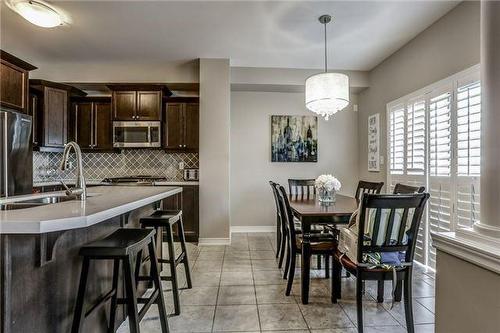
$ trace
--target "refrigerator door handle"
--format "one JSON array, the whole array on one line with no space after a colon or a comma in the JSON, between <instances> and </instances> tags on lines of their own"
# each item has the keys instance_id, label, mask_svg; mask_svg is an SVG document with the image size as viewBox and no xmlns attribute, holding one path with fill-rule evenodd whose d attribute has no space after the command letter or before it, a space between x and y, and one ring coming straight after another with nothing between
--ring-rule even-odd
<instances>
[{"instance_id":1,"label":"refrigerator door handle","mask_svg":"<svg viewBox=\"0 0 500 333\"><path fill-rule=\"evenodd\" d=\"M8 154L7 150L8 140L8 113L6 112L2 112L2 116L3 120L2 124L3 126L3 144L2 151L4 156L2 156L3 165L2 169L4 174L0 175L3 177L4 189L4 197L8 197L8 163Z\"/></svg>"}]
</instances>

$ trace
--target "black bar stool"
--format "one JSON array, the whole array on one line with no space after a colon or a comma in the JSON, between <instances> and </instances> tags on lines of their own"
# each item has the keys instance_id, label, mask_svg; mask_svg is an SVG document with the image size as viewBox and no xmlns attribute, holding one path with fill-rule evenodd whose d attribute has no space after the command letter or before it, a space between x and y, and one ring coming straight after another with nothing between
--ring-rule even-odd
<instances>
[{"instance_id":1,"label":"black bar stool","mask_svg":"<svg viewBox=\"0 0 500 333\"><path fill-rule=\"evenodd\" d=\"M149 216L140 219L140 223L143 228L152 227L158 232L160 232L160 227L166 231L169 259L159 258L157 259L160 264L168 263L170 268L170 276L160 276L160 279L164 281L170 281L172 285L172 289L174 304L174 314L179 316L180 312L179 291L177 273L176 268L180 263L184 264L185 273L187 282L188 289L192 289L192 284L183 226L182 217L182 210L157 210ZM181 247L181 252L178 257L175 256L173 227L176 223L178 227L178 236Z\"/></svg>"},{"instance_id":2,"label":"black bar stool","mask_svg":"<svg viewBox=\"0 0 500 333\"><path fill-rule=\"evenodd\" d=\"M73 321L72 333L78 333L82 331L84 319L91 313L111 299L110 323L107 332L115 332L115 322L117 306L121 304L127 305L127 309L131 333L139 333L139 323L153 303L157 304L161 323L162 333L169 332L166 312L159 272L157 264L154 239L155 231L150 229L119 229L103 239L87 244L80 249L80 255L84 257ZM112 289L87 310L84 308L90 260L110 260L114 260L112 283ZM155 288L150 298L137 298L136 289L136 284L133 267L135 258L140 250L147 246L151 262L151 268L149 280L153 282ZM123 262L123 273L125 282L126 298L117 298L120 263ZM138 313L137 303L145 304Z\"/></svg>"}]
</instances>

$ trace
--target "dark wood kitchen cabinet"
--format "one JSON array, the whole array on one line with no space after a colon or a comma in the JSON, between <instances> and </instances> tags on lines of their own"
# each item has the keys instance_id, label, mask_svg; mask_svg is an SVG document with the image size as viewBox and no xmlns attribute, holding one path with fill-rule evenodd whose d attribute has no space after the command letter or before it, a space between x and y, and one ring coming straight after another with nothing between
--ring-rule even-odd
<instances>
[{"instance_id":1,"label":"dark wood kitchen cabinet","mask_svg":"<svg viewBox=\"0 0 500 333\"><path fill-rule=\"evenodd\" d=\"M194 152L198 150L199 146L199 104L191 102L166 102L166 114L164 128L164 147L166 150L179 151Z\"/></svg>"},{"instance_id":2,"label":"dark wood kitchen cabinet","mask_svg":"<svg viewBox=\"0 0 500 333\"><path fill-rule=\"evenodd\" d=\"M16 110L24 113L28 113L29 107L29 97L28 90L29 71L36 69L36 67L0 49L0 105L3 107Z\"/></svg>"},{"instance_id":3,"label":"dark wood kitchen cabinet","mask_svg":"<svg viewBox=\"0 0 500 333\"><path fill-rule=\"evenodd\" d=\"M186 241L191 242L198 242L199 236L199 185L182 185L183 190L181 194L164 199L163 204L163 209L182 209L183 213L183 224L185 233Z\"/></svg>"},{"instance_id":4,"label":"dark wood kitchen cabinet","mask_svg":"<svg viewBox=\"0 0 500 333\"><path fill-rule=\"evenodd\" d=\"M77 142L83 150L90 150L92 151L101 150L109 151L113 149L112 136L112 121L111 98L107 97L87 97L72 100L70 120L70 128L71 138Z\"/></svg>"},{"instance_id":5,"label":"dark wood kitchen cabinet","mask_svg":"<svg viewBox=\"0 0 500 333\"><path fill-rule=\"evenodd\" d=\"M117 85L107 85L112 91L112 98L113 120L120 121L161 121L161 109L163 96L169 96L171 93L165 85L140 85L121 84Z\"/></svg>"},{"instance_id":6,"label":"dark wood kitchen cabinet","mask_svg":"<svg viewBox=\"0 0 500 333\"><path fill-rule=\"evenodd\" d=\"M34 148L44 151L60 151L68 141L69 131L69 118L68 114L69 104L69 98L72 96L84 96L87 94L76 88L63 84L42 80L30 80L30 113L36 121L33 121L34 144Z\"/></svg>"}]
</instances>

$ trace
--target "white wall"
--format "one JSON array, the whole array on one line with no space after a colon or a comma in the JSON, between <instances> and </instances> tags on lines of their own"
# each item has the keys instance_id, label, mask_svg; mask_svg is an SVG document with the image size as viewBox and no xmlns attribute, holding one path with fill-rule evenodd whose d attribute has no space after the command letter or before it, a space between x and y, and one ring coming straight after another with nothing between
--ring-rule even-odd
<instances>
[{"instance_id":1,"label":"white wall","mask_svg":"<svg viewBox=\"0 0 500 333\"><path fill-rule=\"evenodd\" d=\"M357 113L349 109L338 113L327 122L320 117L318 121L318 163L272 163L270 149L271 115L311 115L312 113L304 108L304 93L248 92L232 92L231 93L231 147L230 152L231 226L275 226L275 207L268 181L273 180L287 187L287 178L314 178L323 173L334 173L341 181L343 186L341 192L353 195L358 180L357 139ZM356 104L356 95L351 98Z\"/></svg>"},{"instance_id":2,"label":"white wall","mask_svg":"<svg viewBox=\"0 0 500 333\"><path fill-rule=\"evenodd\" d=\"M200 59L200 137L199 156L200 178L200 242L210 241L215 242L228 242L230 238L229 193L229 162L230 118L230 74L229 59Z\"/></svg>"},{"instance_id":3,"label":"white wall","mask_svg":"<svg viewBox=\"0 0 500 333\"><path fill-rule=\"evenodd\" d=\"M386 160L386 107L387 103L447 77L453 74L479 63L479 34L480 30L479 11L479 2L463 2L456 7L375 68L370 73L370 87L359 94L359 147L360 179L379 181L386 181L386 163L381 166L381 171L377 173L367 171L367 119L370 114L380 113L381 131L381 154Z\"/></svg>"}]
</instances>

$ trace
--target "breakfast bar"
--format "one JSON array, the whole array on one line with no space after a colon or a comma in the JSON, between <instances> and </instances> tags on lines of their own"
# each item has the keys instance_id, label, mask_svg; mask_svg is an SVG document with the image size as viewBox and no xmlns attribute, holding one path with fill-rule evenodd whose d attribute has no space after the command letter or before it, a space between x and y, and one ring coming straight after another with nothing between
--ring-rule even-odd
<instances>
[{"instance_id":1,"label":"breakfast bar","mask_svg":"<svg viewBox=\"0 0 500 333\"><path fill-rule=\"evenodd\" d=\"M79 253L80 246L101 239L120 228L139 227L139 219L152 213L154 209L160 207L163 200L176 195L182 195L182 187L99 186L90 188L86 201L60 199L67 198L63 191L33 195L18 196L0 200L0 204L6 209L21 198L27 202L44 203L27 208L0 211L0 289L2 302L0 305L1 331L6 333L23 332L69 332L71 327L82 262ZM106 264L100 263L98 268L91 264L87 293L89 299L97 299L107 293L111 287L111 280L113 268L112 261ZM85 332L106 332L109 307L103 306L91 314L86 322ZM123 308L117 315L117 322L123 321L127 314ZM118 293L123 295L123 286L119 284ZM138 287L140 293L145 292L145 287ZM50 199L59 198L51 203L47 199L50 194ZM145 271L149 268L144 266Z\"/></svg>"}]
</instances>

